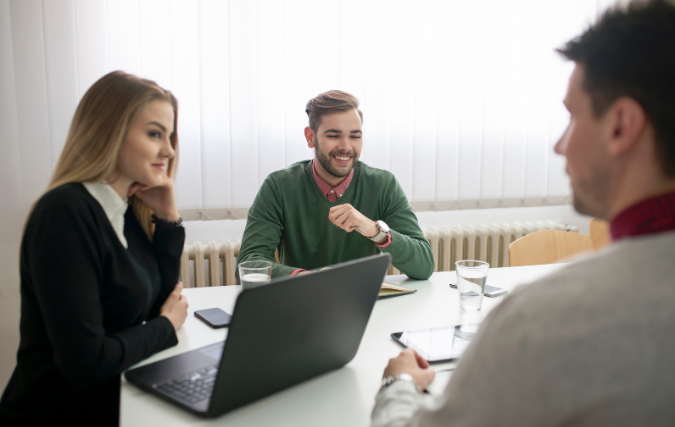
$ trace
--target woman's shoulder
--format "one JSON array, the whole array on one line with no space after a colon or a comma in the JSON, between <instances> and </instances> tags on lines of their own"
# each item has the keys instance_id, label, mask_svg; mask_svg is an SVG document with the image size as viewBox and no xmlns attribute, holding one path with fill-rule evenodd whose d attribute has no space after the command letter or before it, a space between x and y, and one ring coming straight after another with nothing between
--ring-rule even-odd
<instances>
[{"instance_id":1,"label":"woman's shoulder","mask_svg":"<svg viewBox=\"0 0 675 427\"><path fill-rule=\"evenodd\" d=\"M49 190L37 201L33 210L32 217L44 215L53 212L62 212L66 211L72 214L78 212L87 212L91 209L92 203L96 201L89 194L81 183L68 183Z\"/></svg>"}]
</instances>

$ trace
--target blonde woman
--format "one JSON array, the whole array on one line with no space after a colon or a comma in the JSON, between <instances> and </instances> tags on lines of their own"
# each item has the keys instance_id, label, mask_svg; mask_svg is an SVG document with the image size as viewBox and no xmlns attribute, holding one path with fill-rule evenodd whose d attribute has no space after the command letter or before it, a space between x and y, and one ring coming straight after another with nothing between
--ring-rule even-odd
<instances>
[{"instance_id":1,"label":"blonde woman","mask_svg":"<svg viewBox=\"0 0 675 427\"><path fill-rule=\"evenodd\" d=\"M33 425L67 421L72 425L118 425L120 374L130 366L153 354L177 343L176 330L186 321L188 301L181 295L182 285L178 282L179 262L185 236L175 204L173 178L177 162L177 103L172 94L150 81L117 71L104 76L87 91L76 110L67 140L47 192L37 201L25 227L20 257L22 307L20 328L21 336L16 367L0 402L0 425Z\"/></svg>"}]
</instances>

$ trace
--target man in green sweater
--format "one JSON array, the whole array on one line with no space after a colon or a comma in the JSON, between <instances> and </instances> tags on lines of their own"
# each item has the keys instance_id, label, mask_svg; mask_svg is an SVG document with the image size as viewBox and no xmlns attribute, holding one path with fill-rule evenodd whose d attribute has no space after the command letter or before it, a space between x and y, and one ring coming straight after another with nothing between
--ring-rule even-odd
<instances>
[{"instance_id":1,"label":"man in green sweater","mask_svg":"<svg viewBox=\"0 0 675 427\"><path fill-rule=\"evenodd\" d=\"M273 277L301 274L306 271L382 252L391 254L393 265L411 278L424 280L429 278L434 268L434 260L429 243L425 238L403 191L392 173L371 167L358 160L363 145L362 115L356 98L346 92L330 91L318 95L307 103L306 111L309 117L309 126L305 128L305 137L309 147L315 150L315 159L298 162L284 169L271 173L264 181L249 211L238 260L239 263L254 260L275 260L274 252L278 249L280 264L274 264Z\"/></svg>"}]
</instances>

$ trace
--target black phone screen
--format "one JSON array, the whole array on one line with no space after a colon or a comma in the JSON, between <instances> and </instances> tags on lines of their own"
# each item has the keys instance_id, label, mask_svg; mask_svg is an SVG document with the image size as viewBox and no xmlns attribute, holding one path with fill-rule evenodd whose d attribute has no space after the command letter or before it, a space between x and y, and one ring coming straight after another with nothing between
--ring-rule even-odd
<instances>
[{"instance_id":1,"label":"black phone screen","mask_svg":"<svg viewBox=\"0 0 675 427\"><path fill-rule=\"evenodd\" d=\"M195 316L213 328L219 328L224 327L229 325L231 319L231 315L224 311L219 308L212 308L210 309L198 310L194 312Z\"/></svg>"},{"instance_id":2,"label":"black phone screen","mask_svg":"<svg viewBox=\"0 0 675 427\"><path fill-rule=\"evenodd\" d=\"M467 325L457 325L445 327L425 329L401 332L391 334L392 338L402 345L413 349L428 362L434 362L449 361L458 359L470 343L480 324L469 324Z\"/></svg>"}]
</instances>

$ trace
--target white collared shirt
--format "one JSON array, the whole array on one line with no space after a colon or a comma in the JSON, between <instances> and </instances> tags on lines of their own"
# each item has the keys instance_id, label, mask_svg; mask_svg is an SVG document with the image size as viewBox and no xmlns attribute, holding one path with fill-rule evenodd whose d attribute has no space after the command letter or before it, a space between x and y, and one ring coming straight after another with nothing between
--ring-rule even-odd
<instances>
[{"instance_id":1,"label":"white collared shirt","mask_svg":"<svg viewBox=\"0 0 675 427\"><path fill-rule=\"evenodd\" d=\"M91 183L83 182L84 186L88 191L99 203L102 207L121 243L125 249L129 247L124 234L124 216L128 207L127 199L123 200L110 185L105 182Z\"/></svg>"}]
</instances>

